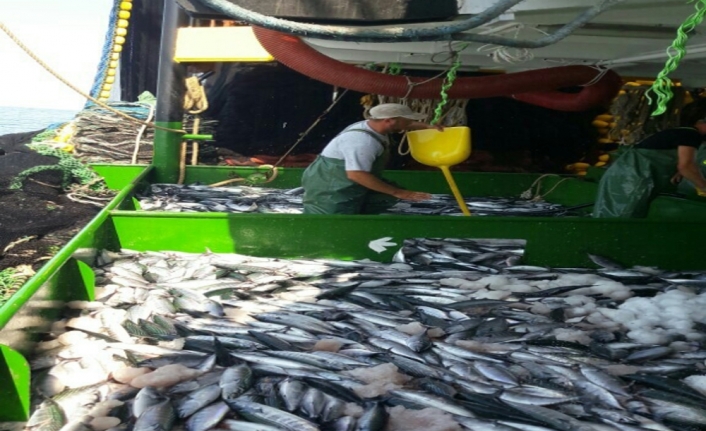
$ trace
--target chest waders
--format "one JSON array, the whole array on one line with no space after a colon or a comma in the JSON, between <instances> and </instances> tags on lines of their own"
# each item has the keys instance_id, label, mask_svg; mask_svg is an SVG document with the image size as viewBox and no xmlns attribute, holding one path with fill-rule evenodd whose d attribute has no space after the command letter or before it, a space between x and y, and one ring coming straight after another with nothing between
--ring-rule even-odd
<instances>
[{"instance_id":1,"label":"chest waders","mask_svg":"<svg viewBox=\"0 0 706 431\"><path fill-rule=\"evenodd\" d=\"M398 201L393 197L372 191L347 178L344 160L327 157L319 155L315 161L304 171L302 178L302 185L305 189L303 200L305 214L356 214L365 213L370 214L379 213ZM341 133L357 132L368 134L376 140L384 149L383 153L375 159L370 173L380 178L389 158L389 146L387 142L375 134L365 129L350 129Z\"/></svg>"},{"instance_id":2,"label":"chest waders","mask_svg":"<svg viewBox=\"0 0 706 431\"><path fill-rule=\"evenodd\" d=\"M618 157L600 180L597 196L593 212L593 217L602 218L643 218L647 216L650 203L658 193L674 190L674 186L669 181L676 172L678 159L677 149L662 150L650 149L642 149L638 146L621 149Z\"/></svg>"}]
</instances>

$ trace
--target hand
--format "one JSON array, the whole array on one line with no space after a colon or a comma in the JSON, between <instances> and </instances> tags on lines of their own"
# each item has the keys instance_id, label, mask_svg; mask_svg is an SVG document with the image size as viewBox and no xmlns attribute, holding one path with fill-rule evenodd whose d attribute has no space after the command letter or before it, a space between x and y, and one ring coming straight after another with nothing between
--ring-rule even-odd
<instances>
[{"instance_id":1,"label":"hand","mask_svg":"<svg viewBox=\"0 0 706 431\"><path fill-rule=\"evenodd\" d=\"M444 130L444 126L440 124L433 125L429 124L427 126L428 129L435 129L441 132L445 131Z\"/></svg>"},{"instance_id":2,"label":"hand","mask_svg":"<svg viewBox=\"0 0 706 431\"><path fill-rule=\"evenodd\" d=\"M679 184L682 181L683 177L680 173L676 173L671 179L670 182L675 185Z\"/></svg>"},{"instance_id":3,"label":"hand","mask_svg":"<svg viewBox=\"0 0 706 431\"><path fill-rule=\"evenodd\" d=\"M400 189L393 194L393 196L399 199L415 201L422 201L427 200L432 198L432 195L428 193L412 191Z\"/></svg>"}]
</instances>

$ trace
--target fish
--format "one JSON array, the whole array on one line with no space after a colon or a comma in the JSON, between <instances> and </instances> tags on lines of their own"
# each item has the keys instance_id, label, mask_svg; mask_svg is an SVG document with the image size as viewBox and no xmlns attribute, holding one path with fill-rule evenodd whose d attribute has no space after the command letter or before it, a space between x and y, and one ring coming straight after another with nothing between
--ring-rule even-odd
<instances>
[{"instance_id":1,"label":"fish","mask_svg":"<svg viewBox=\"0 0 706 431\"><path fill-rule=\"evenodd\" d=\"M137 195L140 211L204 212L251 213L274 213L297 214L303 213L303 189L299 187L291 189L246 186L210 187L197 184L180 185L155 183ZM474 215L483 216L572 216L580 215L581 206L569 207L541 200L527 200L518 198L465 196L464 200ZM421 202L399 202L384 211L383 214L439 215L455 216L462 214L453 195L447 194L433 194L431 199Z\"/></svg>"},{"instance_id":2,"label":"fish","mask_svg":"<svg viewBox=\"0 0 706 431\"><path fill-rule=\"evenodd\" d=\"M465 417L475 417L475 414L469 410L447 399L442 398L426 393L417 391L405 390L393 390L388 392L394 396L413 402L426 407L430 407L439 409L454 415Z\"/></svg>"},{"instance_id":3,"label":"fish","mask_svg":"<svg viewBox=\"0 0 706 431\"><path fill-rule=\"evenodd\" d=\"M388 414L384 407L379 403L374 403L366 408L362 416L357 421L356 431L380 431L384 429L388 419Z\"/></svg>"},{"instance_id":4,"label":"fish","mask_svg":"<svg viewBox=\"0 0 706 431\"><path fill-rule=\"evenodd\" d=\"M223 399L235 399L251 388L253 381L253 374L251 369L245 364L237 364L225 369L220 378L218 384Z\"/></svg>"},{"instance_id":5,"label":"fish","mask_svg":"<svg viewBox=\"0 0 706 431\"><path fill-rule=\"evenodd\" d=\"M226 415L230 412L229 406L223 402L216 402L199 410L188 418L185 423L187 431L206 431L214 427L223 420Z\"/></svg>"},{"instance_id":6,"label":"fish","mask_svg":"<svg viewBox=\"0 0 706 431\"><path fill-rule=\"evenodd\" d=\"M228 400L227 403L230 408L239 414L254 421L278 427L288 431L318 431L318 427L314 424L306 420L287 412L271 407L265 405L252 402L233 400Z\"/></svg>"},{"instance_id":7,"label":"fish","mask_svg":"<svg viewBox=\"0 0 706 431\"><path fill-rule=\"evenodd\" d=\"M163 431L170 431L172 428L177 417L176 412L170 400L169 399L149 407L135 420L134 431L148 431L152 430Z\"/></svg>"},{"instance_id":8,"label":"fish","mask_svg":"<svg viewBox=\"0 0 706 431\"><path fill-rule=\"evenodd\" d=\"M597 258L600 268L553 268L523 264L524 241L444 238L415 238L404 241L391 263L326 259L276 259L229 253L99 251L92 268L99 273L94 303L73 303L31 360L33 372L50 375L33 387L32 419L26 424L26 430L57 431L63 428L87 431L94 423L152 431L225 429L238 430L384 430L392 407L440 409L462 428L499 431L562 429L636 429L666 420L662 428L703 426L706 415L701 407L706 399L687 377L701 375L706 354L700 342L704 330L698 323L635 328L633 302L659 313L658 300L681 301L683 311L701 296L699 285L676 287L667 280L703 278L700 272L669 273L658 268L623 267L606 258ZM212 205L228 205L201 185L192 190ZM503 204L493 201L486 209L499 210Z\"/></svg>"},{"instance_id":9,"label":"fish","mask_svg":"<svg viewBox=\"0 0 706 431\"><path fill-rule=\"evenodd\" d=\"M232 431L281 431L282 428L274 426L263 424L231 419L224 419L219 425L220 429L224 429Z\"/></svg>"},{"instance_id":10,"label":"fish","mask_svg":"<svg viewBox=\"0 0 706 431\"><path fill-rule=\"evenodd\" d=\"M37 431L58 431L65 425L66 421L65 415L61 407L55 401L50 398L46 398L34 411L25 425L26 429Z\"/></svg>"}]
</instances>

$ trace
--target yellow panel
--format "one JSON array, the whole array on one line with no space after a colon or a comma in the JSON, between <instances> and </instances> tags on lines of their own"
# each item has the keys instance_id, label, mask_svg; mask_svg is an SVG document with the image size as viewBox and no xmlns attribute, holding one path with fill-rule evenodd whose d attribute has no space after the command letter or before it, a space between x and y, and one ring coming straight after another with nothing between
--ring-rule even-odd
<instances>
[{"instance_id":1,"label":"yellow panel","mask_svg":"<svg viewBox=\"0 0 706 431\"><path fill-rule=\"evenodd\" d=\"M273 61L274 57L267 52L260 44L254 34L251 27L185 27L178 30L174 61L179 62L266 62Z\"/></svg>"}]
</instances>

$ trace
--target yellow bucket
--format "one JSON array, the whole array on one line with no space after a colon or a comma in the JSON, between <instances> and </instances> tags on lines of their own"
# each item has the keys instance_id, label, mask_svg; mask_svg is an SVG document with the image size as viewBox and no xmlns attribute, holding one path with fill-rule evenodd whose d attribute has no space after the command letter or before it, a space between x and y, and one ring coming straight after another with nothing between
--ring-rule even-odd
<instances>
[{"instance_id":1,"label":"yellow bucket","mask_svg":"<svg viewBox=\"0 0 706 431\"><path fill-rule=\"evenodd\" d=\"M463 162L471 155L471 147L470 128L466 127L446 127L443 132L433 129L428 129L408 132L407 137L409 144L412 157L419 162L426 165L436 167L447 166L452 166Z\"/></svg>"},{"instance_id":2,"label":"yellow bucket","mask_svg":"<svg viewBox=\"0 0 706 431\"><path fill-rule=\"evenodd\" d=\"M451 174L449 167L463 162L471 155L471 144L470 127L448 127L441 131L429 129L408 132L407 137L412 157L419 162L426 165L440 168L444 175L455 197L460 208L464 215L470 216L470 213Z\"/></svg>"}]
</instances>

